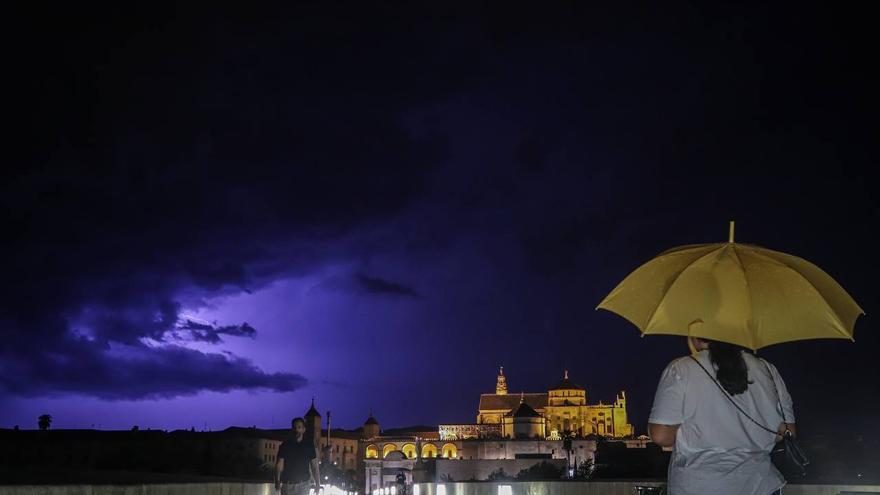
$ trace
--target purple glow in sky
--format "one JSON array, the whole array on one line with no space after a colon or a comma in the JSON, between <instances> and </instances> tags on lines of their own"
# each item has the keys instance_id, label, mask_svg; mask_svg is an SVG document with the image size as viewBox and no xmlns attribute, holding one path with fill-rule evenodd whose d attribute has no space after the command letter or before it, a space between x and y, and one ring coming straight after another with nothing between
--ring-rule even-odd
<instances>
[{"instance_id":1,"label":"purple glow in sky","mask_svg":"<svg viewBox=\"0 0 880 495\"><path fill-rule=\"evenodd\" d=\"M660 370L686 349L677 338L641 338L634 327L594 307L629 271L670 246L726 240L728 220L737 220L738 239L805 257L838 279L870 316L877 302L872 248L880 209L873 189L878 110L868 17L830 7L801 6L796 16L783 7L650 7L636 12L576 5L557 11L457 11L454 7L358 6L343 10L296 3L284 6L105 10L82 5L16 13L23 47L13 55L15 137L0 184L4 284L0 300L0 427L35 427L39 414L53 414L55 427L222 429L231 425L282 426L305 411L314 395L321 411L333 410L334 426L357 428L372 410L383 426L474 422L479 394L492 391L498 366L504 365L511 391L542 392L566 370L586 388L589 402L609 401L627 389L632 423L642 433ZM787 379L806 427L823 428L854 387L864 398L850 413L852 424L869 425L880 407L870 367L879 336L868 317L856 326L856 342L805 342L766 350Z\"/></svg>"}]
</instances>

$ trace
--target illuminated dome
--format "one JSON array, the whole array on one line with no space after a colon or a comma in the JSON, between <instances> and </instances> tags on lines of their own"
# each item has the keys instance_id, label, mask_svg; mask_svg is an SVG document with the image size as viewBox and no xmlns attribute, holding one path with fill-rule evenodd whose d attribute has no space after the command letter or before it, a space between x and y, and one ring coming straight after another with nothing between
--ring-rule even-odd
<instances>
[{"instance_id":1,"label":"illuminated dome","mask_svg":"<svg viewBox=\"0 0 880 495\"><path fill-rule=\"evenodd\" d=\"M567 369L564 372L564 378L554 386L549 389L550 391L557 390L585 390L585 388L580 385L569 380L568 373Z\"/></svg>"}]
</instances>

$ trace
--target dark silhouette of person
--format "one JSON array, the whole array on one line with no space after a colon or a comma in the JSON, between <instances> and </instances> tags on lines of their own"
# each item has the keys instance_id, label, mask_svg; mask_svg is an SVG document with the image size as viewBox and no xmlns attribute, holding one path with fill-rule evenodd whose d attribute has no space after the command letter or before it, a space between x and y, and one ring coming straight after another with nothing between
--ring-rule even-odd
<instances>
[{"instance_id":1,"label":"dark silhouette of person","mask_svg":"<svg viewBox=\"0 0 880 495\"><path fill-rule=\"evenodd\" d=\"M308 495L310 487L314 487L316 494L320 492L320 475L316 450L313 440L305 434L306 429L304 419L298 416L291 421L292 435L282 443L279 449L275 467L275 484L276 490L282 490L284 495Z\"/></svg>"},{"instance_id":2,"label":"dark silhouette of person","mask_svg":"<svg viewBox=\"0 0 880 495\"><path fill-rule=\"evenodd\" d=\"M398 493L402 495L406 494L406 476L403 470L401 468L396 476L396 483L398 486Z\"/></svg>"}]
</instances>

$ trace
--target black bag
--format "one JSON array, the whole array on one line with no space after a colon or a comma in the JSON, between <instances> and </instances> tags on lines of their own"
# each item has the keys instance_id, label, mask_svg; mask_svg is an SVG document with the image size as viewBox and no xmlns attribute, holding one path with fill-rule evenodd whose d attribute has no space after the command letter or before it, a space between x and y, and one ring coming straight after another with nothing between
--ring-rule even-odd
<instances>
[{"instance_id":1,"label":"black bag","mask_svg":"<svg viewBox=\"0 0 880 495\"><path fill-rule=\"evenodd\" d=\"M796 468L801 476L806 476L806 468L810 463L805 454L790 431L787 430L783 435L783 440L778 443L773 453L779 454L782 458L782 464L786 462Z\"/></svg>"},{"instance_id":2,"label":"black bag","mask_svg":"<svg viewBox=\"0 0 880 495\"><path fill-rule=\"evenodd\" d=\"M799 469L801 476L806 476L806 468L810 463L804 452L797 442L793 434L789 429L787 425L788 422L785 417L775 380L767 362L761 359L767 368L774 385L779 405L783 415L783 420L786 425L782 441L778 442L772 453L777 453L784 449L785 457L788 461ZM694 356L690 356L719 388L724 396L748 419L757 426L773 434L778 435L779 431L768 428L751 417L737 404L717 380Z\"/></svg>"}]
</instances>

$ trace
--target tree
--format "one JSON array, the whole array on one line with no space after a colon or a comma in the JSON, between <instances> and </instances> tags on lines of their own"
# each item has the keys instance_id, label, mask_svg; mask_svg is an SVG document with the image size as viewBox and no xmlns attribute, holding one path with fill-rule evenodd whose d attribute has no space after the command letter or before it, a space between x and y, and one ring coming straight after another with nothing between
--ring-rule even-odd
<instances>
[{"instance_id":1,"label":"tree","mask_svg":"<svg viewBox=\"0 0 880 495\"><path fill-rule=\"evenodd\" d=\"M516 475L516 479L520 481L558 480L562 478L563 470L548 462L544 461L522 470Z\"/></svg>"},{"instance_id":2,"label":"tree","mask_svg":"<svg viewBox=\"0 0 880 495\"><path fill-rule=\"evenodd\" d=\"M488 481L510 481L515 480L513 476L507 474L503 469L499 467L498 469L490 473L487 478Z\"/></svg>"},{"instance_id":3,"label":"tree","mask_svg":"<svg viewBox=\"0 0 880 495\"><path fill-rule=\"evenodd\" d=\"M592 478L594 473L595 467L594 463L592 458L588 458L580 462L577 466L575 473L574 479L583 480L588 480Z\"/></svg>"},{"instance_id":4,"label":"tree","mask_svg":"<svg viewBox=\"0 0 880 495\"><path fill-rule=\"evenodd\" d=\"M38 425L40 430L49 430L52 420L52 415L45 414L38 417Z\"/></svg>"}]
</instances>

